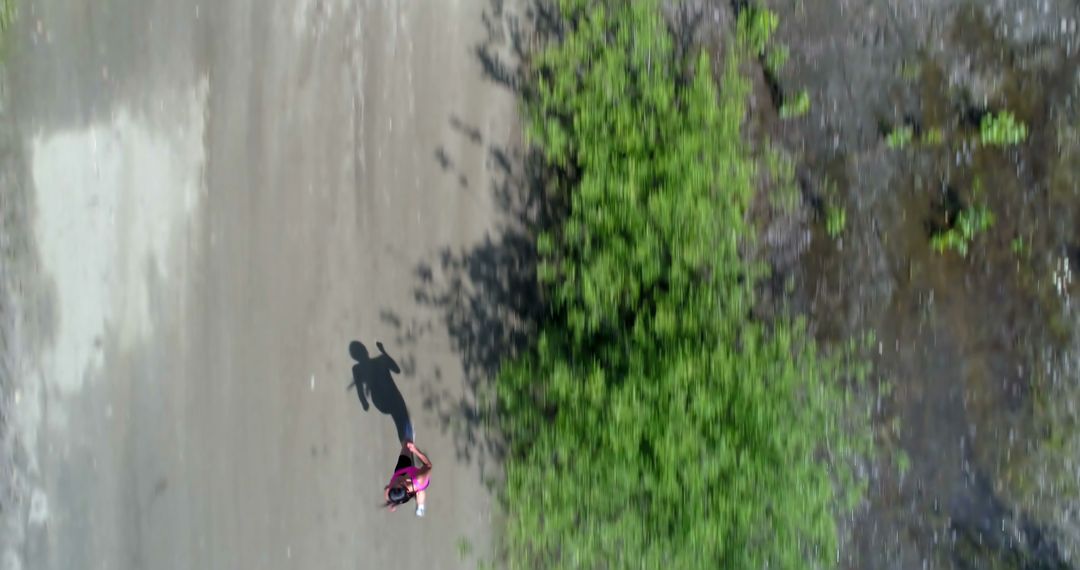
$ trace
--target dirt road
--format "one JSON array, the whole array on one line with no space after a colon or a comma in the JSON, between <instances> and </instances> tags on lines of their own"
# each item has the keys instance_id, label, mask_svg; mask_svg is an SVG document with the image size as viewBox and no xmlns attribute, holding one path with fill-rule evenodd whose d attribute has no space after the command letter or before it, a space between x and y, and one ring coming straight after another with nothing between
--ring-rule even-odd
<instances>
[{"instance_id":1,"label":"dirt road","mask_svg":"<svg viewBox=\"0 0 1080 570\"><path fill-rule=\"evenodd\" d=\"M493 147L512 144L517 136L513 94L485 78L473 48L485 35L481 0L220 0L33 0L22 3L8 58L5 161L11 168L3 188L5 251L5 471L12 498L5 502L2 568L200 568L472 568L489 550L494 508L476 455L437 414L465 392L464 369L438 308L417 300L418 266L437 266L439 251L464 249L497 235L501 213L492 195ZM435 466L426 518L414 517L411 506L390 515L376 507L398 451L398 429L407 415Z\"/></svg>"}]
</instances>

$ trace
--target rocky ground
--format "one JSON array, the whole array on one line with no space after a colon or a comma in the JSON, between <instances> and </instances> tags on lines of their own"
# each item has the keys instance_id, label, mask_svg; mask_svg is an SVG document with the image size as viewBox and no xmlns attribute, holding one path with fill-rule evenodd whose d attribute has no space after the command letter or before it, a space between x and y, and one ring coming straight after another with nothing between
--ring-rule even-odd
<instances>
[{"instance_id":1,"label":"rocky ground","mask_svg":"<svg viewBox=\"0 0 1080 570\"><path fill-rule=\"evenodd\" d=\"M850 0L815 2L767 1L781 18L777 39L789 47L790 61L779 73L762 79L755 127L780 145L794 162L802 199L795 212L776 220L809 220L784 233L773 262L782 275L793 278L802 309L808 312L821 338L837 340L872 330L876 335L875 374L893 388L877 402L880 436L889 455L904 451L902 474L883 463L872 470L869 506L854 519L852 543L841 558L849 568L1059 568L1077 566L1076 486L1077 441L1075 435L1077 321L1073 303L1077 290L1069 268L1080 262L1080 196L1076 147L1080 8L1073 2L967 2L963 1L869 2ZM963 206L986 203L997 218L993 228L975 239L968 255L934 252L929 238ZM994 149L978 142L981 116L1009 109L1027 125L1031 134L1022 145ZM802 118L779 120L774 110L802 90L810 95L811 110ZM826 209L839 206L846 212L846 227L835 239L825 232ZM889 146L886 135L906 125L914 141L901 147ZM1058 434L1051 452L1047 433Z\"/></svg>"}]
</instances>

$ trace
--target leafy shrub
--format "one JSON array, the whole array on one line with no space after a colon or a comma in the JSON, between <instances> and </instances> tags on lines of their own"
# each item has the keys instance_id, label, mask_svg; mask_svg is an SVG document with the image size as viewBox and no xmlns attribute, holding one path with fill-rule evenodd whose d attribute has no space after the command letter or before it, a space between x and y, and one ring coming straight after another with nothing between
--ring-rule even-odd
<instances>
[{"instance_id":1,"label":"leafy shrub","mask_svg":"<svg viewBox=\"0 0 1080 570\"><path fill-rule=\"evenodd\" d=\"M846 212L844 208L840 206L830 204L826 209L826 231L830 237L835 238L839 236L844 230L846 226Z\"/></svg>"},{"instance_id":2,"label":"leafy shrub","mask_svg":"<svg viewBox=\"0 0 1080 570\"><path fill-rule=\"evenodd\" d=\"M776 14L768 9L756 6L747 6L740 11L737 22L738 33L749 50L755 55L763 55L771 37L778 26L779 20Z\"/></svg>"},{"instance_id":3,"label":"leafy shrub","mask_svg":"<svg viewBox=\"0 0 1080 570\"><path fill-rule=\"evenodd\" d=\"M901 78L907 81L913 81L918 79L922 71L922 64L905 60L898 65L898 71Z\"/></svg>"},{"instance_id":4,"label":"leafy shrub","mask_svg":"<svg viewBox=\"0 0 1080 570\"><path fill-rule=\"evenodd\" d=\"M794 99L786 102L781 106L780 113L781 118L792 118L804 115L809 111L810 101L808 93L802 89Z\"/></svg>"},{"instance_id":5,"label":"leafy shrub","mask_svg":"<svg viewBox=\"0 0 1080 570\"><path fill-rule=\"evenodd\" d=\"M789 51L787 47L783 45L773 45L768 48L765 57L765 68L771 73L775 75L780 73L780 72L786 64L789 58Z\"/></svg>"},{"instance_id":6,"label":"leafy shrub","mask_svg":"<svg viewBox=\"0 0 1080 570\"><path fill-rule=\"evenodd\" d=\"M963 256L967 255L970 244L977 235L988 230L994 223L995 219L992 211L984 205L978 205L962 209L958 215L952 227L931 237L931 244L935 251L942 253L948 250L952 250Z\"/></svg>"},{"instance_id":7,"label":"leafy shrub","mask_svg":"<svg viewBox=\"0 0 1080 570\"><path fill-rule=\"evenodd\" d=\"M921 141L924 145L933 146L940 145L944 139L944 135L942 129L939 127L931 127L922 134Z\"/></svg>"},{"instance_id":8,"label":"leafy shrub","mask_svg":"<svg viewBox=\"0 0 1080 570\"><path fill-rule=\"evenodd\" d=\"M506 460L507 552L509 566L523 568L794 568L831 566L837 544L834 510L860 497L848 461L867 445L864 413L855 413L840 379L859 375L847 352L825 357L798 321L761 322L751 317L755 287L764 271L743 259L739 248L754 237L746 219L755 167L740 134L749 85L738 73L740 59L763 49L762 30L775 28L775 20L739 19L740 42L726 60L718 93L707 55L680 60L655 0L629 2L565 0L560 5L566 35L534 56L525 105L529 136L561 178L552 185L553 199L566 204L565 218L538 238L542 280L551 311L530 352L504 364L497 380L500 426L510 446Z\"/></svg>"},{"instance_id":9,"label":"leafy shrub","mask_svg":"<svg viewBox=\"0 0 1080 570\"><path fill-rule=\"evenodd\" d=\"M886 138L886 143L889 148L896 149L900 149L905 147L912 141L914 134L912 127L908 125L904 125L893 129Z\"/></svg>"},{"instance_id":10,"label":"leafy shrub","mask_svg":"<svg viewBox=\"0 0 1080 570\"><path fill-rule=\"evenodd\" d=\"M16 0L0 0L0 37L6 32L7 32L14 23L17 16L17 5Z\"/></svg>"},{"instance_id":11,"label":"leafy shrub","mask_svg":"<svg viewBox=\"0 0 1080 570\"><path fill-rule=\"evenodd\" d=\"M1021 258L1030 258L1031 250L1029 243L1021 236L1016 236L1010 243L1010 250L1017 256Z\"/></svg>"},{"instance_id":12,"label":"leafy shrub","mask_svg":"<svg viewBox=\"0 0 1080 570\"><path fill-rule=\"evenodd\" d=\"M1027 126L1022 122L1017 120L1011 112L1005 111L997 114L989 114L983 117L980 126L980 137L983 144L993 146L1006 146L1018 144L1027 138Z\"/></svg>"}]
</instances>

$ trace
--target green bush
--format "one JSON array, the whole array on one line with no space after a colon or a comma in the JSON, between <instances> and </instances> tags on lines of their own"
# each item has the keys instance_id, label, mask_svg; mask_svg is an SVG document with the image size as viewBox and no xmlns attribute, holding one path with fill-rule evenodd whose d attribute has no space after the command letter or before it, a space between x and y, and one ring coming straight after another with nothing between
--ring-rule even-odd
<instances>
[{"instance_id":1,"label":"green bush","mask_svg":"<svg viewBox=\"0 0 1080 570\"><path fill-rule=\"evenodd\" d=\"M890 132L886 139L886 143L889 148L896 149L900 149L905 147L912 141L914 134L912 127L907 125L903 125Z\"/></svg>"},{"instance_id":2,"label":"green bush","mask_svg":"<svg viewBox=\"0 0 1080 570\"><path fill-rule=\"evenodd\" d=\"M899 76L906 81L913 81L917 80L922 72L922 67L921 63L904 60L899 64L898 68Z\"/></svg>"},{"instance_id":3,"label":"green bush","mask_svg":"<svg viewBox=\"0 0 1080 570\"><path fill-rule=\"evenodd\" d=\"M551 311L530 352L504 364L497 380L500 427L509 444L505 466L507 518L505 553L511 568L796 568L832 566L837 552L836 510L860 496L847 462L866 446L865 413L850 413L852 397L839 381L858 372L847 357L822 355L800 323L781 320L767 324L751 317L755 286L764 272L739 254L754 232L746 220L756 169L740 134L749 85L738 73L739 59L759 50L759 26L745 26L740 17L741 41L725 63L719 93L706 54L680 61L656 1L561 1L565 36L534 56L525 103L529 140L540 148L562 180L553 184L554 199L568 206L564 220L538 238L542 280Z\"/></svg>"},{"instance_id":4,"label":"green bush","mask_svg":"<svg viewBox=\"0 0 1080 570\"><path fill-rule=\"evenodd\" d=\"M810 105L810 99L808 94L805 90L801 90L794 99L786 102L781 106L780 113L781 118L785 119L798 117L804 115L809 111Z\"/></svg>"},{"instance_id":5,"label":"green bush","mask_svg":"<svg viewBox=\"0 0 1080 570\"><path fill-rule=\"evenodd\" d=\"M830 205L826 209L826 230L829 236L835 239L843 232L846 226L846 211L842 206Z\"/></svg>"},{"instance_id":6,"label":"green bush","mask_svg":"<svg viewBox=\"0 0 1080 570\"><path fill-rule=\"evenodd\" d=\"M16 0L0 0L0 39L7 32L14 23L17 16Z\"/></svg>"},{"instance_id":7,"label":"green bush","mask_svg":"<svg viewBox=\"0 0 1080 570\"><path fill-rule=\"evenodd\" d=\"M1018 121L1011 112L1005 111L997 114L989 114L983 117L980 127L980 137L983 144L993 146L1006 146L1018 144L1027 138L1027 127L1022 121Z\"/></svg>"},{"instance_id":8,"label":"green bush","mask_svg":"<svg viewBox=\"0 0 1080 570\"><path fill-rule=\"evenodd\" d=\"M765 57L765 66L766 70L774 75L779 74L789 59L789 51L786 46L777 44L768 48Z\"/></svg>"},{"instance_id":9,"label":"green bush","mask_svg":"<svg viewBox=\"0 0 1080 570\"><path fill-rule=\"evenodd\" d=\"M769 41L779 24L779 20L776 14L768 9L756 6L747 6L740 11L737 22L738 33L747 48L755 55L764 55Z\"/></svg>"},{"instance_id":10,"label":"green bush","mask_svg":"<svg viewBox=\"0 0 1080 570\"><path fill-rule=\"evenodd\" d=\"M943 130L939 127L931 127L922 134L921 140L922 144L929 146L934 146L939 145L943 142L944 138Z\"/></svg>"},{"instance_id":11,"label":"green bush","mask_svg":"<svg viewBox=\"0 0 1080 570\"><path fill-rule=\"evenodd\" d=\"M1016 236L1010 243L1010 249L1017 257L1024 258L1029 258L1031 254L1030 244L1021 236Z\"/></svg>"},{"instance_id":12,"label":"green bush","mask_svg":"<svg viewBox=\"0 0 1080 570\"><path fill-rule=\"evenodd\" d=\"M961 210L952 227L931 237L931 244L935 251L942 253L948 250L952 250L963 256L967 255L970 244L977 235L990 229L995 221L993 213L986 205L976 205Z\"/></svg>"}]
</instances>

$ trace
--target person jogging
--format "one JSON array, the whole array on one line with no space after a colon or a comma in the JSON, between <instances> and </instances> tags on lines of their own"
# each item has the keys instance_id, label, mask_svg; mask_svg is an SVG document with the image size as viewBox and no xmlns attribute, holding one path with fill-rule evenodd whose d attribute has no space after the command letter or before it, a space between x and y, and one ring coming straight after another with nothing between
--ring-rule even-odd
<instances>
[{"instance_id":1,"label":"person jogging","mask_svg":"<svg viewBox=\"0 0 1080 570\"><path fill-rule=\"evenodd\" d=\"M384 489L385 506L391 511L395 511L397 507L406 503L415 497L417 502L416 516L423 517L425 513L426 490L430 483L430 476L432 469L432 464L426 455L418 449L412 440L412 430L408 429L407 437L400 452L395 469L389 483ZM414 465L413 454L422 463L419 468Z\"/></svg>"}]
</instances>

